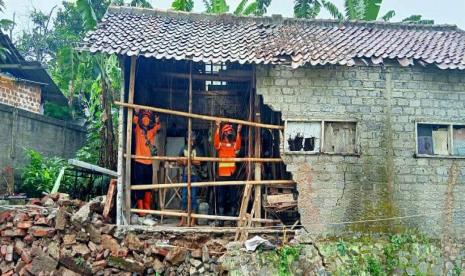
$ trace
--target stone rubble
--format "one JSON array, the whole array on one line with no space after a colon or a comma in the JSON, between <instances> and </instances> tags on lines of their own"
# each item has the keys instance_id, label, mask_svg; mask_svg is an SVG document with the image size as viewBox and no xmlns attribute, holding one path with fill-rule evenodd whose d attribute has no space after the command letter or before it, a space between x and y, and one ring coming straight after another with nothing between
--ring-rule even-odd
<instances>
[{"instance_id":1,"label":"stone rubble","mask_svg":"<svg viewBox=\"0 0 465 276\"><path fill-rule=\"evenodd\" d=\"M225 271L219 259L226 251L227 244L234 239L234 235L193 233L187 234L164 233L146 230L135 230L104 223L102 216L104 197L99 197L86 203L79 200L71 200L66 194L52 194L40 199L32 199L24 206L0 211L0 275L108 275L167 275L221 275Z\"/></svg>"}]
</instances>

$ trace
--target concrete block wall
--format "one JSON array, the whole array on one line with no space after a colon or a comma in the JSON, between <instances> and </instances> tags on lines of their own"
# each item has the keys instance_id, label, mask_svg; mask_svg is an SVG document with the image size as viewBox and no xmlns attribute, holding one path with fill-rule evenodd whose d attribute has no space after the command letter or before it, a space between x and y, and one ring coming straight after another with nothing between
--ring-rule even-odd
<instances>
[{"instance_id":1,"label":"concrete block wall","mask_svg":"<svg viewBox=\"0 0 465 276\"><path fill-rule=\"evenodd\" d=\"M415 121L465 123L465 72L432 68L389 66L382 67L376 66L365 67L321 66L292 70L288 67L277 66L257 67L257 93L263 96L264 102L274 110L281 112L284 120L320 119L357 120L360 156L329 155L321 154L314 155L282 154L288 169L298 183L299 206L302 222L308 230L317 233L340 232L349 230L360 231L392 231L413 227L434 235L441 235L446 227L458 235L465 227L465 159L425 158L415 158ZM418 213L428 215L403 219L351 224L331 224L343 222L405 216L416 216ZM453 209L452 213L444 212Z\"/></svg>"},{"instance_id":2,"label":"concrete block wall","mask_svg":"<svg viewBox=\"0 0 465 276\"><path fill-rule=\"evenodd\" d=\"M33 149L49 157L56 156L63 158L71 158L75 156L76 151L82 147L86 138L86 132L85 128L75 125L70 122L63 121L19 109L16 109L8 105L0 104L0 170L8 166L15 168L16 177L20 176L21 170L28 161L27 157L25 153L25 149ZM0 181L0 193L2 190L3 181Z\"/></svg>"},{"instance_id":3,"label":"concrete block wall","mask_svg":"<svg viewBox=\"0 0 465 276\"><path fill-rule=\"evenodd\" d=\"M24 82L19 82L12 79L4 76L0 76L0 103L6 104L12 106L26 110L36 113L40 113L41 97L41 87L38 85L29 84Z\"/></svg>"}]
</instances>

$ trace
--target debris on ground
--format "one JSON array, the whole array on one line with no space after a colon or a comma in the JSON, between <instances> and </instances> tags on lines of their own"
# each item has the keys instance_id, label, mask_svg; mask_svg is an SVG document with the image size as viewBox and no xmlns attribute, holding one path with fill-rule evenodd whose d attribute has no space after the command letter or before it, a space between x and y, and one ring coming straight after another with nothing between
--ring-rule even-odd
<instances>
[{"instance_id":1,"label":"debris on ground","mask_svg":"<svg viewBox=\"0 0 465 276\"><path fill-rule=\"evenodd\" d=\"M105 204L109 204L104 195L86 202L70 199L68 195L57 193L48 195L41 199L29 199L26 205L1 206L0 215L0 272L4 275L66 275L153 275L157 273L161 275L220 275L225 269L218 259L226 253L229 243L234 240L234 234L196 233L173 233L162 231L149 231L150 227L140 227L136 229L129 227L119 227L106 223L103 215ZM243 242L237 245L245 251Z\"/></svg>"}]
</instances>

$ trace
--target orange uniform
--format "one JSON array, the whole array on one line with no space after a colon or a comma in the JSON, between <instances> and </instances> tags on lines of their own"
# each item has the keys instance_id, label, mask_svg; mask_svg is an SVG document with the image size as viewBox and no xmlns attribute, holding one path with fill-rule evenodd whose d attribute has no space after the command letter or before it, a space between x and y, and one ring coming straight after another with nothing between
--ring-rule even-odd
<instances>
[{"instance_id":1,"label":"orange uniform","mask_svg":"<svg viewBox=\"0 0 465 276\"><path fill-rule=\"evenodd\" d=\"M241 146L241 136L238 132L236 136L236 141L232 143L225 141L221 141L220 138L219 128L215 131L214 140L214 147L218 152L219 158L232 158L236 157L236 151L240 150ZM221 176L230 176L234 174L236 167L235 162L219 162L219 166L218 175Z\"/></svg>"},{"instance_id":2,"label":"orange uniform","mask_svg":"<svg viewBox=\"0 0 465 276\"><path fill-rule=\"evenodd\" d=\"M147 157L151 157L151 151L149 147L146 143L146 139L143 132L138 123L139 117L134 115L133 119L133 123L136 125L135 130L135 137L136 141L135 143L136 147L135 151L135 155L138 155ZM160 128L160 123L156 123L154 127L147 131L147 138L153 146L155 144L155 136ZM148 159L135 159L136 162L148 165L152 164L152 160ZM146 116L142 118L144 125L148 125L149 118ZM148 122L144 122L146 120Z\"/></svg>"}]
</instances>

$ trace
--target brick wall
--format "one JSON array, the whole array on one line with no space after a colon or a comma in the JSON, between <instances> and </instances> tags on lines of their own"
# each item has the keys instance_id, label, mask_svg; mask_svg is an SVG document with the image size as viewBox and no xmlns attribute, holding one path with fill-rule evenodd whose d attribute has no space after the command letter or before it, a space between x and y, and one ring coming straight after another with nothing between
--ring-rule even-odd
<instances>
[{"instance_id":1,"label":"brick wall","mask_svg":"<svg viewBox=\"0 0 465 276\"><path fill-rule=\"evenodd\" d=\"M41 89L39 85L30 84L23 82L19 82L12 79L4 76L0 76L0 103L2 103L36 113L40 113L41 97Z\"/></svg>"},{"instance_id":2,"label":"brick wall","mask_svg":"<svg viewBox=\"0 0 465 276\"><path fill-rule=\"evenodd\" d=\"M85 142L86 136L86 131L84 127L78 126L72 123L47 117L27 111L11 107L0 103L0 170L6 167L14 167L17 179L21 173L21 169L29 162L24 149L33 149L40 152L49 157L56 156L63 158L73 158L77 150L81 148ZM5 184L0 176L0 195L5 189Z\"/></svg>"},{"instance_id":3,"label":"brick wall","mask_svg":"<svg viewBox=\"0 0 465 276\"><path fill-rule=\"evenodd\" d=\"M264 100L273 110L282 112L283 119L344 119L357 121L360 156L284 154L285 164L298 183L299 199L299 209L303 224L310 230L317 233L366 230L381 231L401 230L405 227L417 227L434 235L443 233L446 217L438 213L447 209L446 200L455 212L451 213L451 230L460 231L465 228L465 163L465 159L415 158L415 121L448 122L465 123L465 73L457 70L441 70L433 68L404 68L396 66L376 67L346 67L332 66L305 68L293 71L286 67L258 67L257 74L257 92L263 96ZM414 215L419 213L432 215L391 221L334 225L329 223Z\"/></svg>"}]
</instances>

